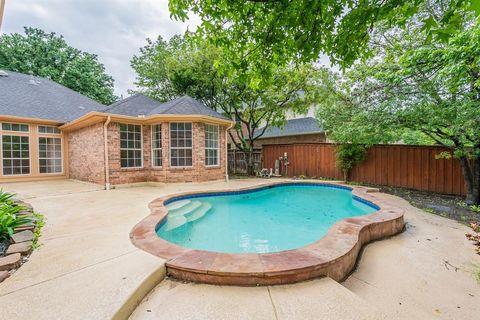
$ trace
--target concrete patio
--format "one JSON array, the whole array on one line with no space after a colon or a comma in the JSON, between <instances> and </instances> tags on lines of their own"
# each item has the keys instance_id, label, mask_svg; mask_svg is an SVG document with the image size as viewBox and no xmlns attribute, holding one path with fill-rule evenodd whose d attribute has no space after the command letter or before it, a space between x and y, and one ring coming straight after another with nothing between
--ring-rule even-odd
<instances>
[{"instance_id":1,"label":"concrete patio","mask_svg":"<svg viewBox=\"0 0 480 320\"><path fill-rule=\"evenodd\" d=\"M384 194L376 194L378 198L386 197L405 208L406 231L398 236L367 245L356 270L346 281L340 284L327 278L286 286L260 287L222 287L179 282L166 279L162 260L137 249L130 242L129 233L133 226L149 213L147 203L160 196L180 191L246 187L266 182L265 180L247 179L220 182L142 186L105 191L98 186L66 180L3 184L2 188L20 195L46 216L47 222L41 240L43 244L17 272L0 285L0 319L107 319L111 318L124 319L131 315L132 319L382 319L475 319L480 312L480 284L475 280L473 272L480 268L480 258L464 235L469 229L453 221L429 214L410 206L405 200Z\"/></svg>"}]
</instances>

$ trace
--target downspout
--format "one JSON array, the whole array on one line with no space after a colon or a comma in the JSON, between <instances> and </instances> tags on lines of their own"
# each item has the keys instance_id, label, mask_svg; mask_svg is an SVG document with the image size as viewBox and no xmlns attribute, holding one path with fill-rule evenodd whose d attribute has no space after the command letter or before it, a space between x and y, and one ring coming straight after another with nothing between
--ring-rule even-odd
<instances>
[{"instance_id":1,"label":"downspout","mask_svg":"<svg viewBox=\"0 0 480 320\"><path fill-rule=\"evenodd\" d=\"M225 144L224 142L225 150L225 162L226 166L225 179L226 182L229 182L228 167L228 130L230 130L234 125L232 122L227 129L226 127L225 134Z\"/></svg>"},{"instance_id":2,"label":"downspout","mask_svg":"<svg viewBox=\"0 0 480 320\"><path fill-rule=\"evenodd\" d=\"M108 126L111 121L111 116L108 116L106 121L103 126L104 140L104 147L105 175L105 190L110 190L109 173L109 166L108 145Z\"/></svg>"}]
</instances>

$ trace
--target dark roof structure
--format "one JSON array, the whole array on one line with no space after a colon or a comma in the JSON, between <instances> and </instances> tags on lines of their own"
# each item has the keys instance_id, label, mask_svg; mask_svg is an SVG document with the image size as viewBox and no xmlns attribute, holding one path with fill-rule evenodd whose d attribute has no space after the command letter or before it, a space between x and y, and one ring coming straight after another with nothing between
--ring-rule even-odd
<instances>
[{"instance_id":1,"label":"dark roof structure","mask_svg":"<svg viewBox=\"0 0 480 320\"><path fill-rule=\"evenodd\" d=\"M174 100L163 103L150 98L142 94L136 94L114 103L103 110L104 112L122 115L135 116L145 116L165 114L180 115L202 115L229 120L226 117L206 106L202 103L188 96L183 96Z\"/></svg>"},{"instance_id":2,"label":"dark roof structure","mask_svg":"<svg viewBox=\"0 0 480 320\"><path fill-rule=\"evenodd\" d=\"M319 125L316 119L309 117L304 117L306 118L293 119L286 122L284 126L280 127L276 127L272 126L267 128L264 134L260 138L260 139L277 137L309 134L321 133L325 131L319 126ZM262 132L263 128L261 128L256 131L258 132Z\"/></svg>"},{"instance_id":3,"label":"dark roof structure","mask_svg":"<svg viewBox=\"0 0 480 320\"><path fill-rule=\"evenodd\" d=\"M0 73L0 114L19 117L36 118L61 122L67 122L80 117L92 111L101 111L105 106L85 96L46 78L38 77L10 71L4 71Z\"/></svg>"}]
</instances>

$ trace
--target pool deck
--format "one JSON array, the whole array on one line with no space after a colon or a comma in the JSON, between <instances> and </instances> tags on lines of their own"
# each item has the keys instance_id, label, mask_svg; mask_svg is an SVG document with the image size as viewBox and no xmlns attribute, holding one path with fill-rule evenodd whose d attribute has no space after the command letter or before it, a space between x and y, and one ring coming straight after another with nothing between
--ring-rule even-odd
<instances>
[{"instance_id":1,"label":"pool deck","mask_svg":"<svg viewBox=\"0 0 480 320\"><path fill-rule=\"evenodd\" d=\"M328 278L282 286L250 287L217 286L176 282L164 278L165 272L164 260L139 250L132 245L128 235L134 225L149 213L147 204L157 197L182 191L204 191L222 188L239 188L262 184L265 180L250 179L198 184L177 184L137 187L107 191L101 190L98 186L69 181L53 181L1 184L4 190L17 192L48 218L42 239L43 244L18 271L0 285L0 319L125 319L149 291L154 288L132 314L131 319L463 319L476 319L480 313L480 286L472 274L480 269L480 258L464 235L469 229L457 222L426 213L409 205L406 201L390 195L376 194L381 197L392 201L405 210L406 231L394 237L366 245L357 268L346 281L340 284Z\"/></svg>"}]
</instances>

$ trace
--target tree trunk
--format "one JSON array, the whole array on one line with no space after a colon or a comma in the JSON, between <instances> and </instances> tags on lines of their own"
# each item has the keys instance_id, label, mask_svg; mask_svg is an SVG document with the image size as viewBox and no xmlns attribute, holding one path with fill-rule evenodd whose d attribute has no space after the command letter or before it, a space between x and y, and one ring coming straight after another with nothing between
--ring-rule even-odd
<instances>
[{"instance_id":1,"label":"tree trunk","mask_svg":"<svg viewBox=\"0 0 480 320\"><path fill-rule=\"evenodd\" d=\"M460 157L460 162L464 178L466 190L466 203L471 205L472 204L480 204L480 166L479 159L474 159L469 161L468 157Z\"/></svg>"},{"instance_id":2,"label":"tree trunk","mask_svg":"<svg viewBox=\"0 0 480 320\"><path fill-rule=\"evenodd\" d=\"M343 170L343 178L346 183L348 180L349 170Z\"/></svg>"},{"instance_id":3,"label":"tree trunk","mask_svg":"<svg viewBox=\"0 0 480 320\"><path fill-rule=\"evenodd\" d=\"M253 176L254 174L255 176L254 168L253 153L253 149L251 148L245 152L245 157L247 168L247 175Z\"/></svg>"}]
</instances>

